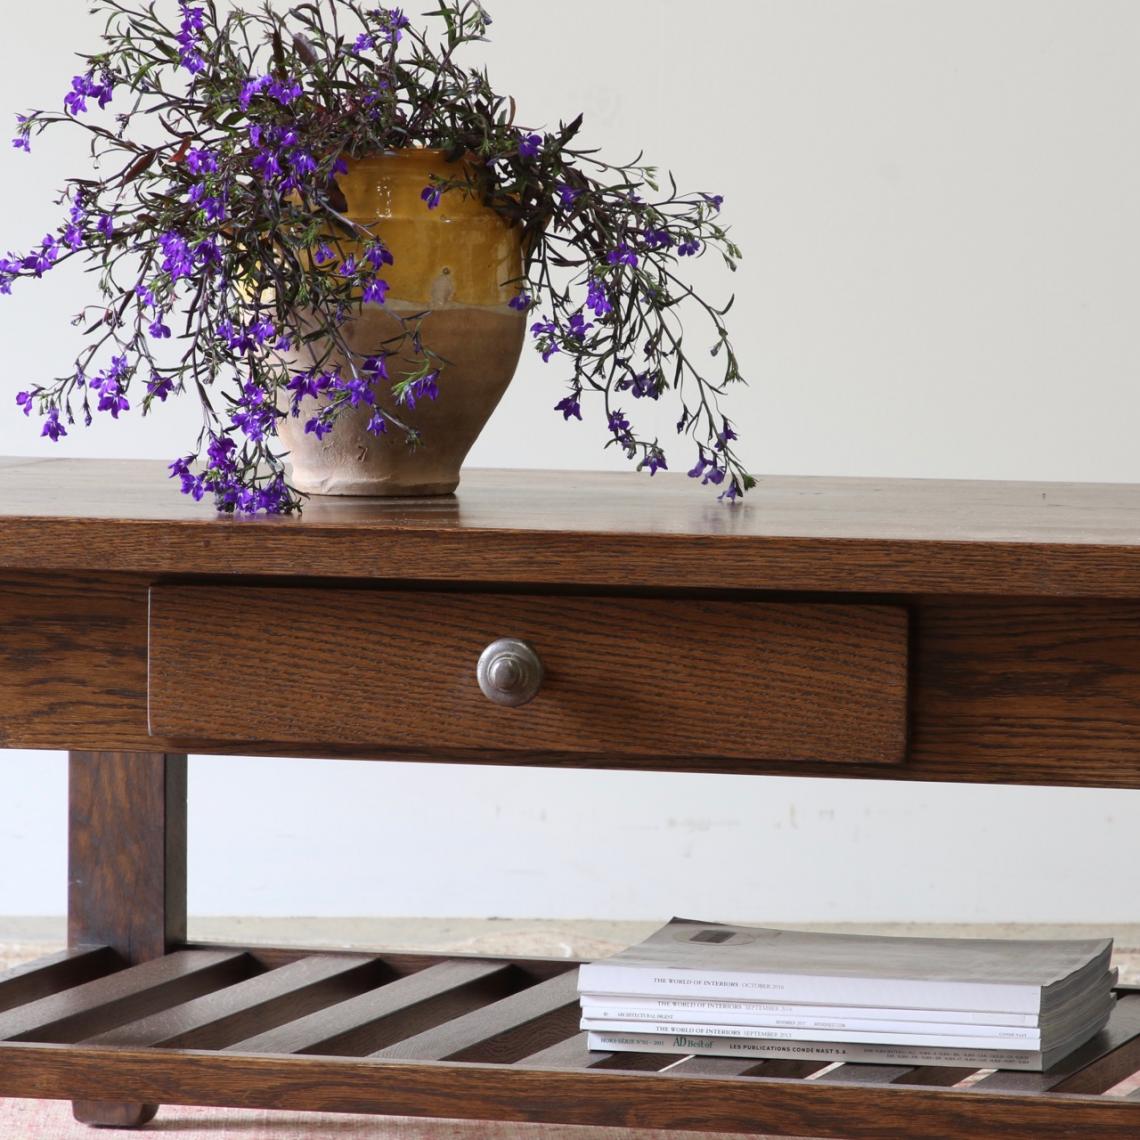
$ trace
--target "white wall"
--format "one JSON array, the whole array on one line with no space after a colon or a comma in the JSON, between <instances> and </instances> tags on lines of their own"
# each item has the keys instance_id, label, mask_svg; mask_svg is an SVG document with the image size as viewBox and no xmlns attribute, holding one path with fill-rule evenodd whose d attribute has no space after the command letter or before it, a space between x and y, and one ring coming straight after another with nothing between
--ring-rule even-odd
<instances>
[{"instance_id":1,"label":"white wall","mask_svg":"<svg viewBox=\"0 0 1140 1140\"><path fill-rule=\"evenodd\" d=\"M487 0L496 21L488 65L533 126L586 111L586 136L621 158L641 148L688 186L719 191L746 257L736 281L735 343L753 386L734 403L751 466L759 472L1111 481L1140 480L1135 434L1140 406L1140 6L1128 0L736 0L579 0L575 5ZM191 908L195 913L660 917L673 912L770 920L1125 921L1140 886L1140 793L946 786L208 758L193 763ZM55 754L0 754L0 914L63 912L64 763ZM0 304L0 452L41 455L45 448L11 405L20 383L63 367L68 315L80 304L81 281L51 280ZM476 465L605 467L599 432L554 416L559 373L529 359L473 456ZM0 74L0 105L15 110L60 99L88 22L82 0L46 0L5 11L9 47ZM44 141L35 157L0 151L4 248L35 241L56 220L50 194L68 170L63 147ZM108 424L70 439L61 454L173 457L193 435L189 402L150 424Z\"/></svg>"}]
</instances>

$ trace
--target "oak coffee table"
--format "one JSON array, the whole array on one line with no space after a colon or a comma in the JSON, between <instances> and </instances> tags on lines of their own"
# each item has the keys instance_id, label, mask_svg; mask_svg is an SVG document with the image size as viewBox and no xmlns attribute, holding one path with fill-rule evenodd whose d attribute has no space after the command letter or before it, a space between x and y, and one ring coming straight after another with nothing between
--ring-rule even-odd
<instances>
[{"instance_id":1,"label":"oak coffee table","mask_svg":"<svg viewBox=\"0 0 1140 1140\"><path fill-rule=\"evenodd\" d=\"M731 509L684 477L470 471L454 499L312 502L300 519L230 519L178 496L160 463L0 458L0 747L70 750L69 950L0 977L0 1096L69 1099L87 1123L143 1125L163 1103L749 1132L875 1140L888 1137L1140 1138L1140 1101L1108 1091L1140 1068L1140 991L1124 987L1108 1029L1048 1074L970 1070L588 1052L578 1027L574 961L191 944L185 928L186 753L199 752L1037 785L1140 787L1140 487L773 478ZM1092 875L1108 874L1095 851L1073 851ZM290 662L294 683L266 663Z\"/></svg>"}]
</instances>

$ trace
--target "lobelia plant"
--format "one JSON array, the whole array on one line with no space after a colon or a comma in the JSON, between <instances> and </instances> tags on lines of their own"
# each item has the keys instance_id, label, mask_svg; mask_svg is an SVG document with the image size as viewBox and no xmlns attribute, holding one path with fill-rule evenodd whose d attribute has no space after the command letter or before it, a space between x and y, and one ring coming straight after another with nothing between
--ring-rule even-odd
<instances>
[{"instance_id":1,"label":"lobelia plant","mask_svg":"<svg viewBox=\"0 0 1140 1140\"><path fill-rule=\"evenodd\" d=\"M291 512L302 499L287 480L276 429L281 416L304 416L307 431L323 437L346 407L370 409L369 430L392 446L432 446L403 417L419 400L448 400L447 365L420 334L424 313L401 317L398 336L364 355L351 353L340 331L365 305L385 302L385 270L400 255L377 229L348 219L337 179L355 158L405 148L434 148L465 162L463 177L424 186L423 209L433 210L445 194L473 194L523 231L527 264L511 307L531 314L534 345L545 361L568 372L566 392L554 407L564 420L582 420L583 404L600 410L610 445L651 475L668 466L665 446L636 429L632 410L670 394L679 404L678 435L690 441L691 474L732 502L754 483L736 456L734 430L718 400L741 377L724 320L728 310L703 300L681 273L685 262L715 250L732 270L741 254L718 221L722 199L709 193L681 194L671 176L665 193L652 166L608 163L576 143L583 117L547 131L516 125L514 100L495 94L485 73L457 63L460 48L483 39L492 20L478 0L442 0L426 16L439 36L414 27L402 12L344 0L315 0L287 10L219 10L213 0L163 5L141 0L92 0L92 12L106 16L102 51L86 57L59 110L21 114L13 146L28 151L41 132L64 123L90 135L93 172L70 180L60 198L62 223L30 252L0 258L0 292L78 257L98 278L99 300L75 317L88 339L73 366L60 378L22 390L15 399L25 415L43 416L42 435L57 441L81 417L122 414L191 391L200 399L204 422L195 449L170 465L184 492L200 499L209 492L222 511ZM716 378L704 376L681 318L693 312L707 325L698 350L715 358ZM329 344L313 368L299 368L282 358L291 348ZM325 367L335 349L343 363Z\"/></svg>"}]
</instances>

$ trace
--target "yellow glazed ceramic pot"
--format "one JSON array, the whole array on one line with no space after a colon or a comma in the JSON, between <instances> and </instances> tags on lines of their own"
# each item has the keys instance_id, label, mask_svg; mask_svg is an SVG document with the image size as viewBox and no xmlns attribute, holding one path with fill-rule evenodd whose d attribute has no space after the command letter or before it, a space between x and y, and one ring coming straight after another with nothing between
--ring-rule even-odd
<instances>
[{"instance_id":1,"label":"yellow glazed ceramic pot","mask_svg":"<svg viewBox=\"0 0 1140 1140\"><path fill-rule=\"evenodd\" d=\"M437 209L429 210L420 196L435 175L447 179L462 177L461 163L448 163L439 151L407 150L356 160L338 181L347 202L347 216L370 227L392 252L396 263L383 269L390 288L385 304L365 303L362 315L341 328L350 350L363 356L376 354L383 343L401 332L400 322L393 316L427 313L421 326L423 344L448 362L440 375L438 400L420 399L414 409L395 405L387 382L373 389L379 405L422 434L423 446L410 447L394 427L378 438L365 430L372 413L365 407L345 409L322 441L303 428L320 407L318 400L306 400L299 417L287 416L279 422L278 433L289 453L293 484L303 493L335 495L435 495L452 493L459 483L461 464L514 376L525 338L526 316L508 307L523 271L522 232L461 189L444 194ZM389 357L388 369L394 380L423 361L399 354ZM292 354L290 365L308 369L325 354L310 348ZM323 364L328 368L345 364L344 357L334 352Z\"/></svg>"}]
</instances>

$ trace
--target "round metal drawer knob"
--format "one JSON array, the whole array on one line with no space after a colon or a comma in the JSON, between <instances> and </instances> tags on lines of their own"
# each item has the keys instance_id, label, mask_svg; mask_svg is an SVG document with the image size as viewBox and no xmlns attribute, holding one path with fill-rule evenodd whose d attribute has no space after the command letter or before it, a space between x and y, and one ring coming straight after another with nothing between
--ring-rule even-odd
<instances>
[{"instance_id":1,"label":"round metal drawer knob","mask_svg":"<svg viewBox=\"0 0 1140 1140\"><path fill-rule=\"evenodd\" d=\"M485 696L499 706L518 707L532 700L540 691L544 676L543 664L535 651L528 643L517 639L505 638L494 642L485 649L480 657L477 668L478 683Z\"/></svg>"}]
</instances>

